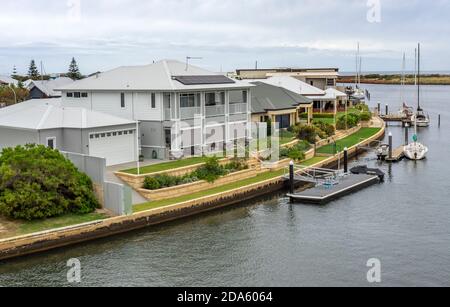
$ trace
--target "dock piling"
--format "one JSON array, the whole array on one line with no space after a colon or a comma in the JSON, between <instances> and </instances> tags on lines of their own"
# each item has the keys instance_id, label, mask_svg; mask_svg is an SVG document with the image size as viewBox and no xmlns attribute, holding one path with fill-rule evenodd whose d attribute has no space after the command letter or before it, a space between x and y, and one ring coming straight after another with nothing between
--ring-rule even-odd
<instances>
[{"instance_id":1,"label":"dock piling","mask_svg":"<svg viewBox=\"0 0 450 307\"><path fill-rule=\"evenodd\" d=\"M294 163L295 162L291 161L289 167L290 183L289 181L290 189L290 194L293 194L295 191L295 186L294 188L295 183L294 182L295 179L294 174Z\"/></svg>"},{"instance_id":2,"label":"dock piling","mask_svg":"<svg viewBox=\"0 0 450 307\"><path fill-rule=\"evenodd\" d=\"M348 147L344 148L344 173L347 174L348 172L348 148L346 148Z\"/></svg>"},{"instance_id":3,"label":"dock piling","mask_svg":"<svg viewBox=\"0 0 450 307\"><path fill-rule=\"evenodd\" d=\"M378 102L378 108L377 106L378 114L379 115L381 115L381 102Z\"/></svg>"},{"instance_id":4,"label":"dock piling","mask_svg":"<svg viewBox=\"0 0 450 307\"><path fill-rule=\"evenodd\" d=\"M438 117L438 128L440 128L441 124L441 114L439 114Z\"/></svg>"},{"instance_id":5,"label":"dock piling","mask_svg":"<svg viewBox=\"0 0 450 307\"><path fill-rule=\"evenodd\" d=\"M389 114L389 106L390 105L386 104L386 111L385 109L386 113L386 116L390 115Z\"/></svg>"},{"instance_id":6,"label":"dock piling","mask_svg":"<svg viewBox=\"0 0 450 307\"><path fill-rule=\"evenodd\" d=\"M389 134L389 160L392 160L393 154L393 136L391 132Z\"/></svg>"},{"instance_id":7,"label":"dock piling","mask_svg":"<svg viewBox=\"0 0 450 307\"><path fill-rule=\"evenodd\" d=\"M404 145L406 146L409 145L409 129L407 125L405 128L405 141Z\"/></svg>"}]
</instances>

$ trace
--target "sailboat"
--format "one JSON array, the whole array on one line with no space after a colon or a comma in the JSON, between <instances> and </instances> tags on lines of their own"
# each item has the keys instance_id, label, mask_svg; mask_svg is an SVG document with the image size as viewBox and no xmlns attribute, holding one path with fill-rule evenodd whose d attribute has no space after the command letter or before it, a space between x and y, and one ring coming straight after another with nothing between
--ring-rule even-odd
<instances>
[{"instance_id":1,"label":"sailboat","mask_svg":"<svg viewBox=\"0 0 450 307\"><path fill-rule=\"evenodd\" d=\"M418 106L414 121L417 126L420 127L428 127L430 124L430 119L429 115L425 113L423 109L421 108L420 99L420 43L418 46L417 66L418 64L417 75L417 81L418 101Z\"/></svg>"},{"instance_id":2,"label":"sailboat","mask_svg":"<svg viewBox=\"0 0 450 307\"><path fill-rule=\"evenodd\" d=\"M361 69L362 63L362 59L360 56L360 46L359 41L357 46L356 63L356 70L355 85L355 89L352 95L353 98L360 101L366 100L365 99L366 94L364 90L360 88L361 82L361 73L362 73Z\"/></svg>"},{"instance_id":3,"label":"sailboat","mask_svg":"<svg viewBox=\"0 0 450 307\"><path fill-rule=\"evenodd\" d=\"M419 142L418 143L417 128L417 121L413 121L415 122L415 133L413 137L413 143L409 144L404 147L404 153L406 157L407 158L411 160L421 160L425 159L427 154L429 150L426 146ZM407 129L409 128L404 128Z\"/></svg>"},{"instance_id":4,"label":"sailboat","mask_svg":"<svg viewBox=\"0 0 450 307\"><path fill-rule=\"evenodd\" d=\"M424 123L424 120L418 118L420 107L420 45L419 43L418 56L418 71L417 76L418 98L418 113L414 114L412 119L414 126L415 132L413 138L413 143L404 146L404 153L407 158L411 160L421 160L425 159L427 154L429 150L426 146L419 142L418 143L418 138L417 129L419 122ZM428 119L428 125L429 123L429 118L425 118ZM404 128L407 129L409 128Z\"/></svg>"}]
</instances>

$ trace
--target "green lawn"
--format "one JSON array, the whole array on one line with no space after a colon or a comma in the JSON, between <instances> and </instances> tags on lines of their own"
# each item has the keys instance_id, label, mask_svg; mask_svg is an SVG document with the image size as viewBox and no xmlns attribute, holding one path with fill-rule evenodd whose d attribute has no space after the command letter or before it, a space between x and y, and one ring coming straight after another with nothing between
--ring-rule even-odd
<instances>
[{"instance_id":1,"label":"green lawn","mask_svg":"<svg viewBox=\"0 0 450 307\"><path fill-rule=\"evenodd\" d=\"M88 214L81 215L73 214L69 214L59 217L51 218L43 220L28 221L22 222L18 228L17 235L23 235L52 229L65 227L94 221L98 220L102 220L108 218L107 214L99 213L92 213Z\"/></svg>"},{"instance_id":2,"label":"green lawn","mask_svg":"<svg viewBox=\"0 0 450 307\"><path fill-rule=\"evenodd\" d=\"M328 124L333 125L335 124L334 119L335 118L314 118L313 120L313 124L315 122L322 122Z\"/></svg>"},{"instance_id":3,"label":"green lawn","mask_svg":"<svg viewBox=\"0 0 450 307\"><path fill-rule=\"evenodd\" d=\"M301 166L311 166L318 163L323 161L324 160L328 158L326 157L314 157L301 163Z\"/></svg>"},{"instance_id":4,"label":"green lawn","mask_svg":"<svg viewBox=\"0 0 450 307\"><path fill-rule=\"evenodd\" d=\"M345 147L349 148L359 143L364 139L370 138L381 130L380 128L361 128L359 131L343 139L336 142L337 151L342 151ZM335 154L334 149L334 144L329 144L318 149L316 153L325 154Z\"/></svg>"},{"instance_id":5,"label":"green lawn","mask_svg":"<svg viewBox=\"0 0 450 307\"><path fill-rule=\"evenodd\" d=\"M166 171L173 169L185 167L194 165L206 162L207 157L191 157L193 158L188 158L180 160L173 161L160 163L143 167L140 168L140 174L147 174L159 172ZM137 175L138 173L137 167L133 169L125 170L121 172L130 174Z\"/></svg>"}]
</instances>

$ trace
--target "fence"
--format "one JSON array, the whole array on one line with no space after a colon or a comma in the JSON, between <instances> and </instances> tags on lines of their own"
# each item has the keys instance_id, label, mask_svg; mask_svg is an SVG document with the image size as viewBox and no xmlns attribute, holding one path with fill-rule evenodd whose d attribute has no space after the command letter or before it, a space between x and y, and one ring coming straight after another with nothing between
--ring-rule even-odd
<instances>
[{"instance_id":1,"label":"fence","mask_svg":"<svg viewBox=\"0 0 450 307\"><path fill-rule=\"evenodd\" d=\"M85 173L90 177L94 184L95 190L97 197L104 208L116 215L128 215L132 213L132 196L131 188L127 186L118 183L106 182L105 178L106 172L106 159L70 152L61 152L64 156L74 164L80 171Z\"/></svg>"}]
</instances>

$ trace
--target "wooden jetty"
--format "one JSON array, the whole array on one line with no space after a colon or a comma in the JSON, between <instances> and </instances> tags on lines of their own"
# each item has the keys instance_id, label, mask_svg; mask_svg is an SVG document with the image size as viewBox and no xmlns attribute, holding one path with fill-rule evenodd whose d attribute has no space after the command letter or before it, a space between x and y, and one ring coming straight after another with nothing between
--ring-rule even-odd
<instances>
[{"instance_id":1,"label":"wooden jetty","mask_svg":"<svg viewBox=\"0 0 450 307\"><path fill-rule=\"evenodd\" d=\"M411 118L404 117L403 115L397 114L389 114L387 115L380 115L380 118L387 123L394 122L402 123L402 126L411 125L413 123Z\"/></svg>"},{"instance_id":2,"label":"wooden jetty","mask_svg":"<svg viewBox=\"0 0 450 307\"><path fill-rule=\"evenodd\" d=\"M390 162L397 162L401 160L405 157L404 152L404 147L403 145L397 148L392 151L392 157L391 157L388 155L385 159L385 161Z\"/></svg>"},{"instance_id":3,"label":"wooden jetty","mask_svg":"<svg viewBox=\"0 0 450 307\"><path fill-rule=\"evenodd\" d=\"M293 201L303 203L324 204L335 199L356 191L360 190L364 188L380 182L379 176L375 175L348 175L341 179L340 179L338 183L330 186L318 185L316 187L300 192L286 195Z\"/></svg>"}]
</instances>

